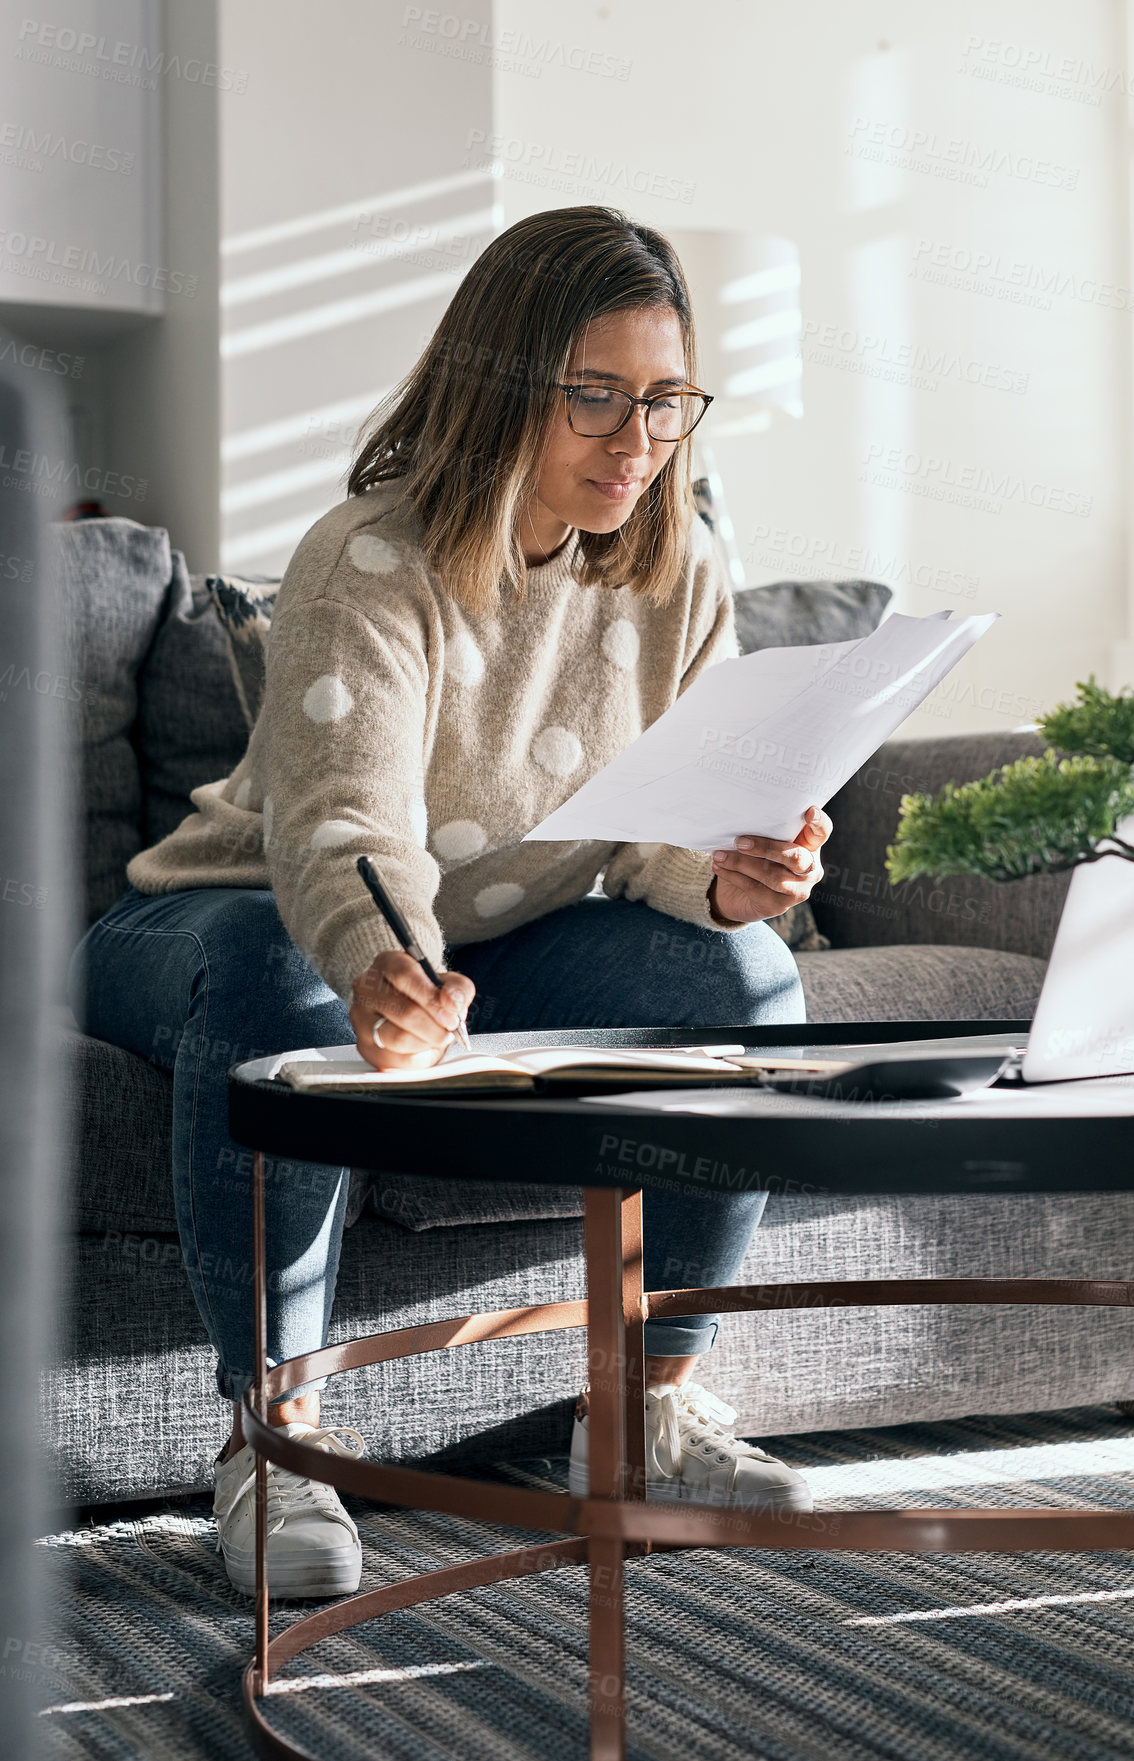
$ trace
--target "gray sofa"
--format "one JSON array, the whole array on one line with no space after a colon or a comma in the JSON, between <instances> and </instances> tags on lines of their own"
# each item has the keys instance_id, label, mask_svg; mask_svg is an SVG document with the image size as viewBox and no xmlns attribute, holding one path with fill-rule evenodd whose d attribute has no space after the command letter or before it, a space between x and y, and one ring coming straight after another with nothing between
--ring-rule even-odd
<instances>
[{"instance_id":1,"label":"gray sofa","mask_svg":"<svg viewBox=\"0 0 1134 1761\"><path fill-rule=\"evenodd\" d=\"M71 1101L72 1191L64 1270L68 1293L55 1366L44 1384L43 1423L64 1496L82 1505L205 1488L228 1417L215 1396L211 1356L182 1267L169 1180L171 1081L161 1068L60 1023ZM175 825L188 809L188 788L231 770L247 740L221 630L202 582L191 581L164 533L109 520L61 534L84 807L83 845L89 921L119 895L128 856ZM812 1021L1020 1019L1031 1015L1066 887L1048 878L1001 888L968 880L890 889L882 866L903 791L976 776L1039 744L1026 734L890 742L829 804L836 828L813 909L831 948L796 954ZM754 1436L1120 1399L1134 1391L1134 1317L1124 1311L988 1307L768 1311L728 1321L712 1367L711 1386L740 1409L742 1430ZM582 1293L580 1194L525 1186L465 1187L439 1179L356 1175L355 1221L346 1233L333 1322L333 1338ZM792 1191L788 1170L752 1243L744 1275L754 1281L929 1275L1127 1275L1134 1209L1126 1196L835 1199ZM358 1424L376 1456L451 1464L565 1448L570 1404L584 1376L583 1336L559 1333L439 1353L434 1359L375 1367L332 1383L324 1405L329 1419ZM799 611L799 639L819 639L814 583L739 609L744 630L763 607Z\"/></svg>"}]
</instances>

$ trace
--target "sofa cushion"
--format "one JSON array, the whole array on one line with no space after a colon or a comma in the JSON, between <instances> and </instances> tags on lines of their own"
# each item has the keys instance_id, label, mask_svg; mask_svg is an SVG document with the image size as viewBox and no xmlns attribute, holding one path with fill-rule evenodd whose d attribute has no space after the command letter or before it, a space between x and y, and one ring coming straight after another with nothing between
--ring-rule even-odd
<instances>
[{"instance_id":1,"label":"sofa cushion","mask_svg":"<svg viewBox=\"0 0 1134 1761\"><path fill-rule=\"evenodd\" d=\"M407 1175L374 1173L353 1169L348 1217L352 1223L363 1215L378 1216L415 1233L435 1228L581 1216L583 1211L582 1188L512 1183L471 1182Z\"/></svg>"},{"instance_id":2,"label":"sofa cushion","mask_svg":"<svg viewBox=\"0 0 1134 1761\"><path fill-rule=\"evenodd\" d=\"M898 1021L1023 1020L1032 1018L1045 971L1043 959L991 949L956 946L900 945L891 947L833 949L821 954L803 953L796 957L810 1022Z\"/></svg>"},{"instance_id":3,"label":"sofa cushion","mask_svg":"<svg viewBox=\"0 0 1134 1761\"><path fill-rule=\"evenodd\" d=\"M824 877L811 895L816 920L836 949L901 944L984 946L1042 958L1049 956L1071 875L1043 874L1001 885L972 875L924 877L892 886L885 868L887 848L894 838L903 793L935 794L948 781L965 782L985 776L1001 765L1045 749L1039 736L1025 732L972 733L929 739L895 739L885 743L827 804L835 827L824 853Z\"/></svg>"},{"instance_id":4,"label":"sofa cushion","mask_svg":"<svg viewBox=\"0 0 1134 1761\"><path fill-rule=\"evenodd\" d=\"M65 1069L70 1151L74 1169L68 1199L67 1225L73 1231L92 1234L120 1250L125 1236L141 1237L135 1248L139 1255L157 1251L153 1238L177 1232L171 1178L172 1080L164 1071L123 1048L89 1037L74 1029L60 1031L58 1054Z\"/></svg>"},{"instance_id":5,"label":"sofa cushion","mask_svg":"<svg viewBox=\"0 0 1134 1761\"><path fill-rule=\"evenodd\" d=\"M141 777L131 736L138 708L137 676L158 628L173 568L168 533L122 518L106 518L57 525L51 528L59 585L63 649L79 769L76 794L83 806L83 921L95 922L123 892L125 864L143 847Z\"/></svg>"},{"instance_id":6,"label":"sofa cushion","mask_svg":"<svg viewBox=\"0 0 1134 1761\"><path fill-rule=\"evenodd\" d=\"M1025 1413L1131 1398L1121 1390L1134 1386L1134 1310L1052 1305L926 1303L893 1306L768 1308L754 1317L729 1316L713 1358L713 1390L739 1410L739 1434L762 1437L810 1430L921 1423L966 1414ZM821 1189L803 1195L774 1191L746 1254L739 1278L754 1283L925 1277L1126 1278L1134 1229L1134 1194L1121 1192L975 1194L825 1195ZM939 1505L949 1496L943 1487L924 1500Z\"/></svg>"},{"instance_id":7,"label":"sofa cushion","mask_svg":"<svg viewBox=\"0 0 1134 1761\"><path fill-rule=\"evenodd\" d=\"M181 552L173 552L171 577L158 629L138 675L138 719L136 733L142 784L142 847L152 845L172 831L193 808L188 796L194 787L228 776L244 754L249 733L232 678L226 635L215 614L214 602L201 577L189 577Z\"/></svg>"},{"instance_id":8,"label":"sofa cushion","mask_svg":"<svg viewBox=\"0 0 1134 1761\"><path fill-rule=\"evenodd\" d=\"M737 590L733 597L737 633L742 653L778 646L799 646L839 642L865 637L877 627L892 596L891 589L880 583L862 580L845 581L788 581Z\"/></svg>"}]
</instances>

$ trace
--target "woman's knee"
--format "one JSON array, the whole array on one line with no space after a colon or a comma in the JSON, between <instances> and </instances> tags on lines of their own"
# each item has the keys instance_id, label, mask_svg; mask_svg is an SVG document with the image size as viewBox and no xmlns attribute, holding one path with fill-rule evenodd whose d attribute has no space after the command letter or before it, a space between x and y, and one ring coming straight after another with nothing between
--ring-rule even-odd
<instances>
[{"instance_id":1,"label":"woman's knee","mask_svg":"<svg viewBox=\"0 0 1134 1761\"><path fill-rule=\"evenodd\" d=\"M347 1008L297 948L283 925L273 893L258 889L223 889L224 895L197 925L207 976L211 1008L223 1007L228 1014L279 1025L311 1015L347 1018Z\"/></svg>"},{"instance_id":2,"label":"woman's knee","mask_svg":"<svg viewBox=\"0 0 1134 1761\"><path fill-rule=\"evenodd\" d=\"M214 906L203 911L195 927L207 962L220 968L216 978L222 983L229 975L256 991L269 985L277 989L310 969L284 928L273 892L250 888L246 889L219 889Z\"/></svg>"},{"instance_id":3,"label":"woman's knee","mask_svg":"<svg viewBox=\"0 0 1134 1761\"><path fill-rule=\"evenodd\" d=\"M785 942L768 923L760 922L733 932L702 931L706 953L701 963L690 962L689 994L704 1025L802 1023L807 1015L796 960Z\"/></svg>"}]
</instances>

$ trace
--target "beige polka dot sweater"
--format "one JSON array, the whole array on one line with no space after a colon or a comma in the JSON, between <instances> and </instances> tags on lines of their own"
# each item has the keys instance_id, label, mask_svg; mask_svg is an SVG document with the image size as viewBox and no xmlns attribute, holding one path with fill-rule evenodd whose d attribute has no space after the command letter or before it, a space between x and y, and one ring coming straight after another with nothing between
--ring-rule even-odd
<instances>
[{"instance_id":1,"label":"beige polka dot sweater","mask_svg":"<svg viewBox=\"0 0 1134 1761\"><path fill-rule=\"evenodd\" d=\"M435 965L460 943L487 939L584 897L603 868L606 894L640 900L678 919L709 926L710 856L664 845L588 841L523 844L522 837L648 727L705 667L736 654L730 595L702 521L693 520L683 578L666 607L650 607L627 589L581 588L570 574L574 538L560 555L531 571L523 598L508 589L494 614L471 615L453 601L424 562L415 515L387 486L348 500L318 521L300 543L281 584L266 647L266 693L244 756L231 775L193 790L194 810L171 835L129 862L127 878L145 894L206 886L271 887L290 938L343 1000L377 953L397 946L355 871L356 856L369 853Z\"/></svg>"}]
</instances>

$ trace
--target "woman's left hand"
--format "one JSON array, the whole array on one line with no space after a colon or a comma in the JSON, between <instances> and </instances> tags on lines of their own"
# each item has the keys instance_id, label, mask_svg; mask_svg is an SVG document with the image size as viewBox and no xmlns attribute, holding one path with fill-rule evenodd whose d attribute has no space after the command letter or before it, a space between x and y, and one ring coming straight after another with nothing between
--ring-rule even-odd
<instances>
[{"instance_id":1,"label":"woman's left hand","mask_svg":"<svg viewBox=\"0 0 1134 1761\"><path fill-rule=\"evenodd\" d=\"M751 923L780 915L794 905L806 900L824 872L818 852L832 831L832 820L823 810L813 805L806 810L803 827L792 843L755 836L738 836L735 849L713 852L714 877L707 892L711 909L718 918L736 923Z\"/></svg>"}]
</instances>

